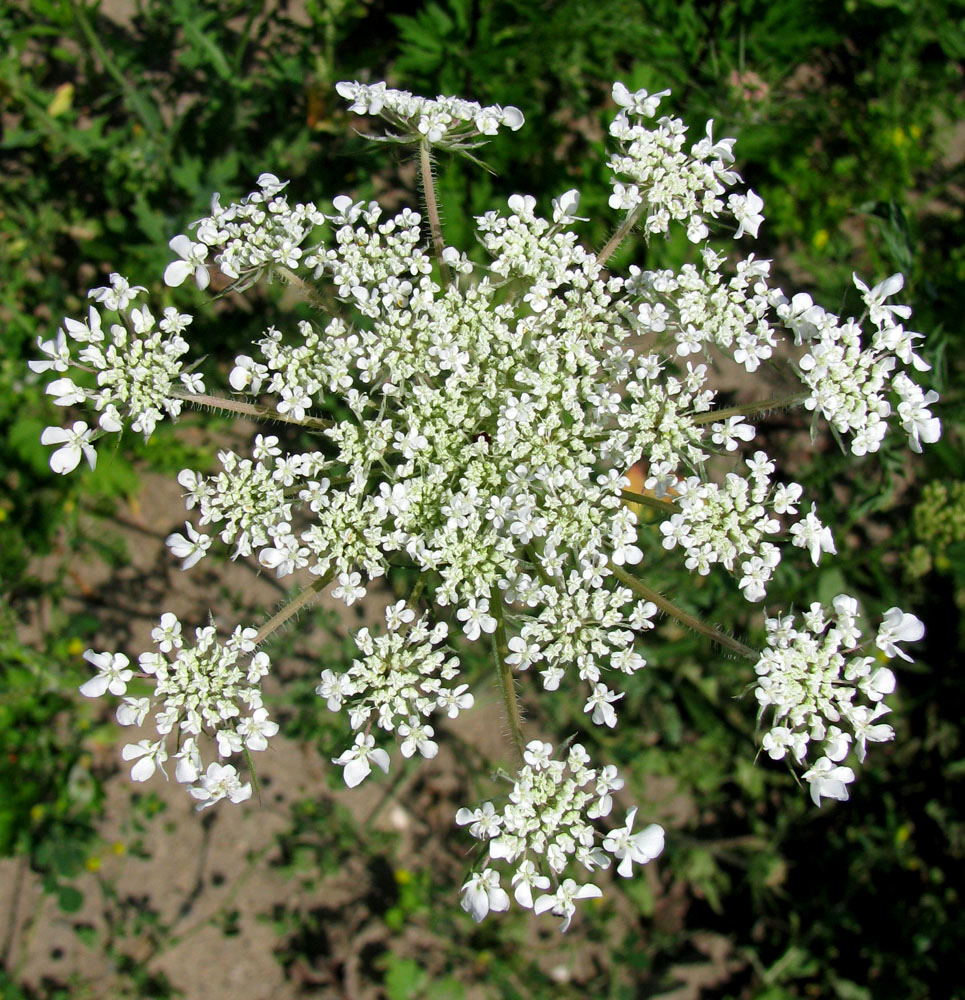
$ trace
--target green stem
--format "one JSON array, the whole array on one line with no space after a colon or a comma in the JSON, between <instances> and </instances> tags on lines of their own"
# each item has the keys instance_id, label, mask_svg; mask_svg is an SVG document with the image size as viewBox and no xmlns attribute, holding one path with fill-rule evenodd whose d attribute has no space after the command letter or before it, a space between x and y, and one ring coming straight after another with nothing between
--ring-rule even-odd
<instances>
[{"instance_id":1,"label":"green stem","mask_svg":"<svg viewBox=\"0 0 965 1000\"><path fill-rule=\"evenodd\" d=\"M329 305L316 289L309 284L302 278L288 268L281 266L276 266L275 273L287 284L297 289L308 303L319 309L328 309Z\"/></svg>"},{"instance_id":2,"label":"green stem","mask_svg":"<svg viewBox=\"0 0 965 1000\"><path fill-rule=\"evenodd\" d=\"M419 577L406 603L409 608L415 612L418 612L418 603L421 597L422 592L425 586L425 574L419 575Z\"/></svg>"},{"instance_id":3,"label":"green stem","mask_svg":"<svg viewBox=\"0 0 965 1000\"><path fill-rule=\"evenodd\" d=\"M331 582L335 575L334 569L316 580L270 619L260 628L254 639L254 645L259 645L269 637L304 607L317 597L320 592Z\"/></svg>"},{"instance_id":4,"label":"green stem","mask_svg":"<svg viewBox=\"0 0 965 1000\"><path fill-rule=\"evenodd\" d=\"M630 212L625 220L611 237L597 256L601 264L606 264L611 256L615 253L626 237L637 223L647 207L647 201L642 202Z\"/></svg>"},{"instance_id":5,"label":"green stem","mask_svg":"<svg viewBox=\"0 0 965 1000\"><path fill-rule=\"evenodd\" d=\"M679 505L671 501L662 500L655 497L645 495L624 489L621 494L624 500L645 506L665 514L670 513L678 512L680 509Z\"/></svg>"},{"instance_id":6,"label":"green stem","mask_svg":"<svg viewBox=\"0 0 965 1000\"><path fill-rule=\"evenodd\" d=\"M314 418L299 420L284 415L269 407L261 406L221 397L178 390L173 390L170 395L186 402L204 406L217 410L226 410L243 416L276 421L302 427L325 429L333 426L332 422Z\"/></svg>"},{"instance_id":7,"label":"green stem","mask_svg":"<svg viewBox=\"0 0 965 1000\"><path fill-rule=\"evenodd\" d=\"M490 609L497 623L493 639L494 651L498 668L498 678L513 743L519 757L522 761L525 746L525 741L522 730L522 724L512 671L506 660L509 653L501 596L496 588L492 588L490 595Z\"/></svg>"},{"instance_id":8,"label":"green stem","mask_svg":"<svg viewBox=\"0 0 965 1000\"><path fill-rule=\"evenodd\" d=\"M448 288L452 282L452 276L448 265L443 258L443 252L445 248L431 165L430 144L424 140L420 145L420 161L421 179L434 250L439 263L443 286Z\"/></svg>"},{"instance_id":9,"label":"green stem","mask_svg":"<svg viewBox=\"0 0 965 1000\"><path fill-rule=\"evenodd\" d=\"M650 588L618 566L611 563L610 568L616 578L645 600L652 602L662 611L692 630L708 637L722 646L742 656L755 661L760 658L760 652L721 632L715 627L682 610L666 598Z\"/></svg>"},{"instance_id":10,"label":"green stem","mask_svg":"<svg viewBox=\"0 0 965 1000\"><path fill-rule=\"evenodd\" d=\"M794 406L803 403L810 395L810 391L793 394L788 396L774 398L743 405L738 405L728 408L700 413L693 417L693 424L698 425L710 423L738 415L746 415Z\"/></svg>"},{"instance_id":11,"label":"green stem","mask_svg":"<svg viewBox=\"0 0 965 1000\"><path fill-rule=\"evenodd\" d=\"M243 752L252 782L254 794L261 806L260 784L257 778L254 762L252 758L251 753L247 745L243 745Z\"/></svg>"}]
</instances>

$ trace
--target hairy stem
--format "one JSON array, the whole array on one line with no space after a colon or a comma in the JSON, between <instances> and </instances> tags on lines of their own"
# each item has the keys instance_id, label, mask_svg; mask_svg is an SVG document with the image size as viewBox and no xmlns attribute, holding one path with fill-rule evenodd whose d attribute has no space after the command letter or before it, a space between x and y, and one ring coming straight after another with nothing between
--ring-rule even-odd
<instances>
[{"instance_id":1,"label":"hairy stem","mask_svg":"<svg viewBox=\"0 0 965 1000\"><path fill-rule=\"evenodd\" d=\"M416 582L410 595L406 603L414 612L418 612L418 604L425 586L425 575L420 575Z\"/></svg>"},{"instance_id":2,"label":"hairy stem","mask_svg":"<svg viewBox=\"0 0 965 1000\"><path fill-rule=\"evenodd\" d=\"M443 252L445 248L431 163L430 144L424 140L420 145L420 161L421 181L435 254L439 263L443 286L448 287L452 282L452 276L448 265L443 258Z\"/></svg>"},{"instance_id":3,"label":"hairy stem","mask_svg":"<svg viewBox=\"0 0 965 1000\"><path fill-rule=\"evenodd\" d=\"M270 407L247 403L233 399L200 393L191 393L174 389L170 395L186 402L208 407L215 410L225 410L245 416L291 424L304 427L323 429L333 426L332 422L314 418L299 420L287 416Z\"/></svg>"},{"instance_id":4,"label":"hairy stem","mask_svg":"<svg viewBox=\"0 0 965 1000\"><path fill-rule=\"evenodd\" d=\"M497 623L493 638L494 652L497 660L499 685L502 693L512 740L521 761L525 747L525 741L522 730L522 724L512 670L506 659L509 654L501 596L495 587L490 592L490 607Z\"/></svg>"},{"instance_id":5,"label":"hairy stem","mask_svg":"<svg viewBox=\"0 0 965 1000\"><path fill-rule=\"evenodd\" d=\"M732 416L753 414L798 405L804 402L810 395L810 390L782 397L777 397L752 403L701 413L693 417L693 424L700 425L715 422Z\"/></svg>"},{"instance_id":6,"label":"hairy stem","mask_svg":"<svg viewBox=\"0 0 965 1000\"><path fill-rule=\"evenodd\" d=\"M274 271L285 283L297 289L307 302L316 308L323 309L330 308L330 304L307 282L288 268L281 266L277 266Z\"/></svg>"},{"instance_id":7,"label":"hairy stem","mask_svg":"<svg viewBox=\"0 0 965 1000\"><path fill-rule=\"evenodd\" d=\"M313 601L335 576L334 569L324 576L320 577L278 612L259 629L254 639L254 644L258 646L307 605Z\"/></svg>"},{"instance_id":8,"label":"hairy stem","mask_svg":"<svg viewBox=\"0 0 965 1000\"><path fill-rule=\"evenodd\" d=\"M722 646L750 660L758 660L761 655L758 651L721 632L715 627L682 610L666 598L647 586L620 567L610 563L610 568L616 578L645 600L652 602L662 611L692 630L708 637Z\"/></svg>"},{"instance_id":9,"label":"hairy stem","mask_svg":"<svg viewBox=\"0 0 965 1000\"><path fill-rule=\"evenodd\" d=\"M637 223L648 206L645 200L629 213L627 217L601 250L597 256L601 264L606 264L622 243L626 237Z\"/></svg>"}]
</instances>

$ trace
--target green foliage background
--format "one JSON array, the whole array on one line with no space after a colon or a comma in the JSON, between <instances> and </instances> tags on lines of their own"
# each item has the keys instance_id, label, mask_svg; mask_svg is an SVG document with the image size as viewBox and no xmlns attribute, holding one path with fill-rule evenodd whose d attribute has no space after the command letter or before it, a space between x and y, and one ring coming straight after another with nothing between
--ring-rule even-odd
<instances>
[{"instance_id":1,"label":"green foliage background","mask_svg":"<svg viewBox=\"0 0 965 1000\"><path fill-rule=\"evenodd\" d=\"M211 191L236 199L264 169L291 180L294 197L414 197L411 173L352 135L353 121L334 95L334 81L383 79L419 93L455 93L525 109L526 129L489 147L490 178L455 162L439 178L453 243L467 243L469 214L516 190L550 196L581 187L594 244L607 238L604 151L611 81L673 91L672 106L699 134L710 117L717 135L737 135L738 166L767 207L757 253L775 258L779 278L837 309L855 303L851 271L876 280L901 269L942 397L943 441L913 464L902 450L860 463L827 449L794 476L830 496L824 510L848 544L831 570L786 572L769 604L856 591L872 613L896 604L924 618L929 632L918 665L901 671L897 742L872 754L848 806L816 812L780 768L754 760L752 707L732 699L749 681L747 668L666 627L631 691L617 734L587 735L628 770L630 790L642 794L658 778L689 792L691 818L673 832L660 868L684 915L669 921L644 881L627 887L631 918L604 910L589 917L581 933L610 943L610 963L579 984L548 984L517 948L521 923L451 929L451 887L415 871L382 915L389 929L414 919L452 946L449 978L432 983L415 956L387 960L379 973L388 998L457 996L473 982L486 982L495 996L651 996L674 987L672 968L697 962L696 934L707 930L726 936L743 962L702 996L779 999L965 996L963 881L961 606L965 599L965 493L962 483L962 331L965 6L957 0L595 0L450 0L404 3L309 0L299 5L248 0L137 0L117 19L87 0L16 0L0 8L0 339L0 853L26 857L67 912L80 905L71 883L95 834L101 791L85 749L98 720L74 696L81 672L77 654L97 620L60 607L70 558L95 551L77 511L108 518L113 500L137 493L140 470L178 467L185 447L170 430L150 452L133 440L99 469L61 480L50 473L39 431L58 417L24 364L65 315L83 315L86 291L119 270L159 292L169 237L206 212ZM722 580L682 581L653 554L654 579L689 609L744 630L754 625ZM269 288L256 313L197 313L198 351L226 358L269 322L278 298ZM675 242L624 249L624 262L678 264L686 247ZM24 645L18 627L43 602L51 621L42 644ZM547 720L559 733L583 729L576 712ZM60 566L53 586L35 573L41 555ZM23 996L10 967L0 974L2 996ZM291 726L312 726L300 709ZM319 823L308 807L298 822Z\"/></svg>"}]
</instances>

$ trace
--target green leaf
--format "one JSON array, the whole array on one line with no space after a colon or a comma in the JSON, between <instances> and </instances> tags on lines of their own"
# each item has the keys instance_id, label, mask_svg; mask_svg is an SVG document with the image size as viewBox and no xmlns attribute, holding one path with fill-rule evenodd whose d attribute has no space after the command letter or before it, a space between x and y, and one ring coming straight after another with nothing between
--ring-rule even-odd
<instances>
[{"instance_id":1,"label":"green leaf","mask_svg":"<svg viewBox=\"0 0 965 1000\"><path fill-rule=\"evenodd\" d=\"M39 442L41 435L47 424L43 421L33 416L26 416L13 423L8 432L8 442L13 452L34 471L42 474L50 471L48 466L50 450Z\"/></svg>"},{"instance_id":2,"label":"green leaf","mask_svg":"<svg viewBox=\"0 0 965 1000\"><path fill-rule=\"evenodd\" d=\"M224 80L230 80L233 75L231 68L222 50L209 34L202 30L204 25L198 21L197 12L193 10L185 10L187 4L180 4L179 21L186 39L196 50L203 52L219 77Z\"/></svg>"},{"instance_id":3,"label":"green leaf","mask_svg":"<svg viewBox=\"0 0 965 1000\"><path fill-rule=\"evenodd\" d=\"M656 900L653 893L645 878L636 878L626 882L624 890L628 898L635 904L640 915L648 918L654 916Z\"/></svg>"},{"instance_id":4,"label":"green leaf","mask_svg":"<svg viewBox=\"0 0 965 1000\"><path fill-rule=\"evenodd\" d=\"M397 959L393 957L385 978L385 987L389 1000L414 1000L423 990L426 979L426 973L418 963L411 959Z\"/></svg>"},{"instance_id":5,"label":"green leaf","mask_svg":"<svg viewBox=\"0 0 965 1000\"><path fill-rule=\"evenodd\" d=\"M428 1000L462 1000L465 996L465 990L463 986L459 981L452 977L448 977L432 984L426 994Z\"/></svg>"},{"instance_id":6,"label":"green leaf","mask_svg":"<svg viewBox=\"0 0 965 1000\"><path fill-rule=\"evenodd\" d=\"M141 481L130 463L119 455L104 454L105 448L101 444L101 452L95 469L88 473L85 485L92 494L107 497L134 496L137 492Z\"/></svg>"},{"instance_id":7,"label":"green leaf","mask_svg":"<svg viewBox=\"0 0 965 1000\"><path fill-rule=\"evenodd\" d=\"M66 913L75 913L79 911L83 905L84 901L84 896L79 890L72 886L64 885L60 885L57 891L58 903L61 909Z\"/></svg>"}]
</instances>

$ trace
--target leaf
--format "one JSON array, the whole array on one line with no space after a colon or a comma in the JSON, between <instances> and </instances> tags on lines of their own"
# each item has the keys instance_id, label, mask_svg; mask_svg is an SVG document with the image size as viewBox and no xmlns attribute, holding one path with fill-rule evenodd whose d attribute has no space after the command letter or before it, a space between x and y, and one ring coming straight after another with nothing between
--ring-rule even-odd
<instances>
[{"instance_id":1,"label":"leaf","mask_svg":"<svg viewBox=\"0 0 965 1000\"><path fill-rule=\"evenodd\" d=\"M866 987L847 979L840 979L836 977L832 977L831 981L838 1000L872 1000L872 992Z\"/></svg>"},{"instance_id":2,"label":"leaf","mask_svg":"<svg viewBox=\"0 0 965 1000\"><path fill-rule=\"evenodd\" d=\"M8 432L8 442L12 450L21 460L35 471L41 473L49 472L49 451L40 441L40 437L47 424L35 417L25 417L14 422Z\"/></svg>"},{"instance_id":3,"label":"leaf","mask_svg":"<svg viewBox=\"0 0 965 1000\"><path fill-rule=\"evenodd\" d=\"M63 839L54 843L50 852L50 860L54 871L62 877L69 877L74 875L81 869L84 858L83 848L77 840Z\"/></svg>"},{"instance_id":4,"label":"leaf","mask_svg":"<svg viewBox=\"0 0 965 1000\"><path fill-rule=\"evenodd\" d=\"M638 914L649 919L655 913L656 901L653 891L647 883L646 879L640 878L629 880L624 887L624 891L627 897L636 905Z\"/></svg>"},{"instance_id":5,"label":"leaf","mask_svg":"<svg viewBox=\"0 0 965 1000\"><path fill-rule=\"evenodd\" d=\"M203 32L193 15L180 19L180 24L186 38L193 46L197 50L203 51L219 77L224 80L232 79L232 71L224 54L221 49L212 39L209 35Z\"/></svg>"},{"instance_id":6,"label":"leaf","mask_svg":"<svg viewBox=\"0 0 965 1000\"><path fill-rule=\"evenodd\" d=\"M200 157L185 154L181 160L171 165L171 178L186 192L193 195L201 186L201 178L203 166Z\"/></svg>"},{"instance_id":7,"label":"leaf","mask_svg":"<svg viewBox=\"0 0 965 1000\"><path fill-rule=\"evenodd\" d=\"M400 960L393 958L385 977L385 987L389 1000L413 1000L423 989L426 978L426 972L413 959L404 959Z\"/></svg>"},{"instance_id":8,"label":"leaf","mask_svg":"<svg viewBox=\"0 0 965 1000\"><path fill-rule=\"evenodd\" d=\"M462 1000L465 996L465 991L462 984L452 977L448 977L432 984L426 994L429 1000Z\"/></svg>"},{"instance_id":9,"label":"leaf","mask_svg":"<svg viewBox=\"0 0 965 1000\"><path fill-rule=\"evenodd\" d=\"M110 453L106 448L102 448L95 469L87 474L85 484L90 494L107 497L132 496L138 492L140 480L132 465L119 455Z\"/></svg>"},{"instance_id":10,"label":"leaf","mask_svg":"<svg viewBox=\"0 0 965 1000\"><path fill-rule=\"evenodd\" d=\"M83 905L84 901L84 896L79 890L72 886L60 885L57 890L58 902L61 909L66 913L75 913L79 911Z\"/></svg>"}]
</instances>

